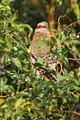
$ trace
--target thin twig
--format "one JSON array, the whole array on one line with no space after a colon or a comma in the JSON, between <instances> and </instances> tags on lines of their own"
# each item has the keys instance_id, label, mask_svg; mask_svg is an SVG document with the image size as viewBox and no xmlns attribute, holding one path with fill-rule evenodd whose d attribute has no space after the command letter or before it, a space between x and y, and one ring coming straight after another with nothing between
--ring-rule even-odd
<instances>
[{"instance_id":1,"label":"thin twig","mask_svg":"<svg viewBox=\"0 0 80 120\"><path fill-rule=\"evenodd\" d=\"M61 45L65 45L71 42L75 39L76 39L76 38L78 34L79 36L80 32L78 32L77 35L76 35L71 39L68 40L61 43Z\"/></svg>"},{"instance_id":2,"label":"thin twig","mask_svg":"<svg viewBox=\"0 0 80 120\"><path fill-rule=\"evenodd\" d=\"M80 116L80 112L73 111L73 114Z\"/></svg>"},{"instance_id":3,"label":"thin twig","mask_svg":"<svg viewBox=\"0 0 80 120\"><path fill-rule=\"evenodd\" d=\"M73 25L77 23L80 23L80 20L76 21L70 24L66 27L62 29L64 31Z\"/></svg>"},{"instance_id":4,"label":"thin twig","mask_svg":"<svg viewBox=\"0 0 80 120\"><path fill-rule=\"evenodd\" d=\"M80 58L68 58L69 60L76 61L80 61Z\"/></svg>"},{"instance_id":5,"label":"thin twig","mask_svg":"<svg viewBox=\"0 0 80 120\"><path fill-rule=\"evenodd\" d=\"M69 19L70 23L71 22L73 21L66 15L61 16L63 15L61 15L58 19L58 31L61 31L61 26L60 22L61 18L65 18L65 17Z\"/></svg>"}]
</instances>

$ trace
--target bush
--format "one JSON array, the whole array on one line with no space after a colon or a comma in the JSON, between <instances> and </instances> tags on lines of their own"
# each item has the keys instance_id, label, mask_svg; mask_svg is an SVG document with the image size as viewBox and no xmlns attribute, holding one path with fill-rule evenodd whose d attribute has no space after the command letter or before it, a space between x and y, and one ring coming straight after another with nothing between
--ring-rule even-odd
<instances>
[{"instance_id":1,"label":"bush","mask_svg":"<svg viewBox=\"0 0 80 120\"><path fill-rule=\"evenodd\" d=\"M63 65L63 70L64 74L62 76L60 73L56 72L55 78L56 76L57 81L51 80L46 80L42 78L42 77L35 74L36 69L31 66L30 59L29 44L30 46L29 37L32 32L32 28L28 25L27 24L23 24L17 21L17 12L14 11L11 6L11 0L5 0L0 3L0 57L0 119L10 120L25 120L23 119L30 120L36 119L41 120L51 120L55 119L60 120L69 120L73 112L73 111L77 109L75 107L79 100L80 94L80 64L79 60L75 61L70 57L78 57L80 56L80 52L79 47L80 41L76 39L78 38L72 39L72 38L76 33L75 29L73 26L69 28L67 32L63 31L57 34L56 42L58 43L55 49L56 50L51 50L52 54L56 54ZM54 42L50 43L53 47ZM67 41L68 38L70 42Z\"/></svg>"}]
</instances>

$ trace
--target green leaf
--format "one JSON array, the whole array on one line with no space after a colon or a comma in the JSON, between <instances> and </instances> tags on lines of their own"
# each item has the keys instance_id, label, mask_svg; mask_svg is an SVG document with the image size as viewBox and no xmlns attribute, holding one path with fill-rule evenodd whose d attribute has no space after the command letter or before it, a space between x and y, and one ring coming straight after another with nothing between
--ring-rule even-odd
<instances>
[{"instance_id":1,"label":"green leaf","mask_svg":"<svg viewBox=\"0 0 80 120\"><path fill-rule=\"evenodd\" d=\"M4 99L0 99L0 104L1 106L4 102Z\"/></svg>"},{"instance_id":2,"label":"green leaf","mask_svg":"<svg viewBox=\"0 0 80 120\"><path fill-rule=\"evenodd\" d=\"M4 5L8 5L14 0L2 0L1 4L2 2Z\"/></svg>"},{"instance_id":3,"label":"green leaf","mask_svg":"<svg viewBox=\"0 0 80 120\"><path fill-rule=\"evenodd\" d=\"M62 79L62 82L65 78L65 77L58 73L57 74L57 78L60 82Z\"/></svg>"},{"instance_id":4,"label":"green leaf","mask_svg":"<svg viewBox=\"0 0 80 120\"><path fill-rule=\"evenodd\" d=\"M35 46L39 47L43 45L47 45L47 41L45 40L41 40L35 44L37 45Z\"/></svg>"},{"instance_id":5,"label":"green leaf","mask_svg":"<svg viewBox=\"0 0 80 120\"><path fill-rule=\"evenodd\" d=\"M22 106L25 101L22 97L18 99L15 104L15 108L17 109L17 108Z\"/></svg>"},{"instance_id":6,"label":"green leaf","mask_svg":"<svg viewBox=\"0 0 80 120\"><path fill-rule=\"evenodd\" d=\"M17 57L15 58L11 58L12 63L19 68L22 68L22 65L19 58Z\"/></svg>"},{"instance_id":7,"label":"green leaf","mask_svg":"<svg viewBox=\"0 0 80 120\"><path fill-rule=\"evenodd\" d=\"M10 58L9 54L5 53L2 60L6 63L10 62Z\"/></svg>"},{"instance_id":8,"label":"green leaf","mask_svg":"<svg viewBox=\"0 0 80 120\"><path fill-rule=\"evenodd\" d=\"M43 65L45 61L40 57L37 59L37 63L41 64L42 65Z\"/></svg>"},{"instance_id":9,"label":"green leaf","mask_svg":"<svg viewBox=\"0 0 80 120\"><path fill-rule=\"evenodd\" d=\"M49 4L49 0L43 0L41 1L45 4Z\"/></svg>"},{"instance_id":10,"label":"green leaf","mask_svg":"<svg viewBox=\"0 0 80 120\"><path fill-rule=\"evenodd\" d=\"M31 109L28 105L27 110L29 113L31 110Z\"/></svg>"}]
</instances>

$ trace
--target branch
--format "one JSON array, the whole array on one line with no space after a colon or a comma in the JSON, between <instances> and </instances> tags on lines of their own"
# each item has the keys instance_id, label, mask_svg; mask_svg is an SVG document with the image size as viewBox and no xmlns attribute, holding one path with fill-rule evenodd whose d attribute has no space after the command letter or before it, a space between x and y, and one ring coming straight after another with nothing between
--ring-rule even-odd
<instances>
[{"instance_id":1,"label":"branch","mask_svg":"<svg viewBox=\"0 0 80 120\"><path fill-rule=\"evenodd\" d=\"M58 28L57 28L60 33L61 29L61 23L60 22L61 18L65 18L65 17L69 19L70 22L72 22L70 18L66 15L61 16L63 15L61 15L58 19Z\"/></svg>"},{"instance_id":2,"label":"branch","mask_svg":"<svg viewBox=\"0 0 80 120\"><path fill-rule=\"evenodd\" d=\"M69 60L76 61L80 61L80 58L68 58Z\"/></svg>"},{"instance_id":3,"label":"branch","mask_svg":"<svg viewBox=\"0 0 80 120\"><path fill-rule=\"evenodd\" d=\"M70 24L66 27L61 30L66 31L68 28L77 23L80 23L80 20L77 21Z\"/></svg>"},{"instance_id":4,"label":"branch","mask_svg":"<svg viewBox=\"0 0 80 120\"><path fill-rule=\"evenodd\" d=\"M80 32L78 32L76 36L75 35L72 39L68 39L68 40L61 43L61 45L65 45L71 42L75 39L76 39L77 35L80 35Z\"/></svg>"}]
</instances>

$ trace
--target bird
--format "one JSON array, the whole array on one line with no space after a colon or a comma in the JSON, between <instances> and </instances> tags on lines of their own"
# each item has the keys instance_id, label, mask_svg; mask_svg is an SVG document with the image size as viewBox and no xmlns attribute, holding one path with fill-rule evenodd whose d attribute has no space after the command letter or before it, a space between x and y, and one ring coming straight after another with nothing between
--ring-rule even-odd
<instances>
[{"instance_id":1,"label":"bird","mask_svg":"<svg viewBox=\"0 0 80 120\"><path fill-rule=\"evenodd\" d=\"M47 43L46 45L46 42L42 42L42 44L40 45L37 44L41 41L45 41L43 40L47 41L50 40L51 36L50 34L49 27L48 23L45 21L43 21L39 23L38 22L37 27L34 32L33 38L31 42L30 48L31 58L31 62L33 65L34 67L37 61L37 59L41 58L44 62L45 61L46 64L49 69L51 69L55 70L57 62L57 56L52 54L50 54L50 47Z\"/></svg>"}]
</instances>

